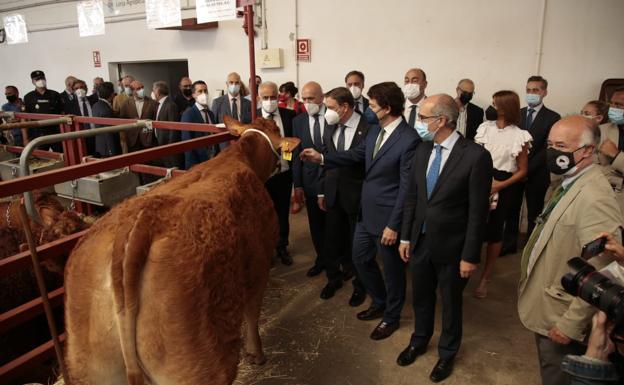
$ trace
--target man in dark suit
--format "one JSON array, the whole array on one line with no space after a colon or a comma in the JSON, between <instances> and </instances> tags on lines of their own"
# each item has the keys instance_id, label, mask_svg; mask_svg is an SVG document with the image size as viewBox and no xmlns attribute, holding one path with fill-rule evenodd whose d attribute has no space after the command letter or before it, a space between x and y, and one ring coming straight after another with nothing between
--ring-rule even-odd
<instances>
[{"instance_id":1,"label":"man in dark suit","mask_svg":"<svg viewBox=\"0 0 624 385\"><path fill-rule=\"evenodd\" d=\"M405 100L402 90L393 82L386 82L375 85L369 89L370 106L379 119L381 127L374 127L363 141L356 147L347 151L322 155L312 148L303 150L302 159L324 164L326 169L355 165L364 163L366 175L362 188L361 207L356 226L353 245L353 261L368 293L373 299L371 306L357 315L359 320L370 320L382 317L382 321L377 325L371 334L371 339L378 340L386 338L398 329L401 310L405 300L405 264L400 258L397 245L403 217L403 206L408 187L408 181L412 155L420 139L416 131L407 124L402 117ZM385 281L375 258L377 254L383 259Z\"/></svg>"},{"instance_id":2,"label":"man in dark suit","mask_svg":"<svg viewBox=\"0 0 624 385\"><path fill-rule=\"evenodd\" d=\"M356 70L351 70L345 77L345 85L351 92L355 101L355 111L361 113L369 124L378 126L379 122L373 111L369 107L369 100L362 95L365 84L365 78L363 72Z\"/></svg>"},{"instance_id":3,"label":"man in dark suit","mask_svg":"<svg viewBox=\"0 0 624 385\"><path fill-rule=\"evenodd\" d=\"M301 144L294 152L293 166L294 190L295 198L300 205L305 201L310 233L316 254L315 263L308 271L306 275L311 278L323 272L323 260L322 255L324 248L325 213L318 207L318 182L321 171L319 165L307 162L301 162L298 155L302 149L313 148L322 153L325 149L323 137L328 125L324 117L326 109L323 103L323 92L321 86L316 82L307 82L302 89L301 94L307 113L298 114L293 122L293 135L301 140Z\"/></svg>"},{"instance_id":4,"label":"man in dark suit","mask_svg":"<svg viewBox=\"0 0 624 385\"><path fill-rule=\"evenodd\" d=\"M179 93L174 97L174 101L177 106L180 118L186 109L193 106L196 103L192 95L193 90L192 87L192 80L186 76L182 77L179 83Z\"/></svg>"},{"instance_id":5,"label":"man in dark suit","mask_svg":"<svg viewBox=\"0 0 624 385\"><path fill-rule=\"evenodd\" d=\"M243 123L251 123L251 102L240 95L241 82L240 75L236 73L230 73L227 77L226 83L227 93L213 101L211 110L215 116L217 123L223 123L223 116L227 115L233 117Z\"/></svg>"},{"instance_id":6,"label":"man in dark suit","mask_svg":"<svg viewBox=\"0 0 624 385\"><path fill-rule=\"evenodd\" d=\"M365 174L364 165L360 164L352 166L324 170L318 183L319 201L319 207L326 212L325 219L323 262L326 271L328 282L321 292L320 297L324 299L331 298L342 285L343 279L347 280L355 273L352 260L352 245L360 202L362 186ZM325 96L325 102L327 110L326 118L331 125L325 130L324 140L327 154L347 150L357 147L366 136L370 127L365 118L359 113L354 110L354 100L351 91L344 87L338 87L328 92ZM364 287L356 273L353 283L354 291L348 304L355 307L361 305L364 301L366 296Z\"/></svg>"},{"instance_id":7,"label":"man in dark suit","mask_svg":"<svg viewBox=\"0 0 624 385\"><path fill-rule=\"evenodd\" d=\"M279 167L271 177L266 181L265 186L274 204L279 224L279 236L276 251L276 256L285 265L290 265L293 263L292 258L287 250L289 233L289 222L290 200L293 182L292 161L280 159ZM274 120L280 131L281 137L289 137L293 136L293 120L295 116L294 111L283 108L278 108L278 85L272 82L263 82L259 87L259 96L262 106L257 112L258 117Z\"/></svg>"},{"instance_id":8,"label":"man in dark suit","mask_svg":"<svg viewBox=\"0 0 624 385\"><path fill-rule=\"evenodd\" d=\"M133 119L145 119L154 120L156 114L157 106L156 102L150 98L145 96L145 92L144 85L139 81L136 80L131 83L132 96L123 102L120 108L120 118ZM153 147L157 144L154 137L153 130L143 129L138 129L120 132L122 149L124 153L131 152Z\"/></svg>"},{"instance_id":9,"label":"man in dark suit","mask_svg":"<svg viewBox=\"0 0 624 385\"><path fill-rule=\"evenodd\" d=\"M99 99L92 107L92 117L109 118L115 117L112 107L112 103L114 96L114 85L110 82L105 82L96 89ZM110 134L97 135L95 138L95 147L94 156L104 158L121 154L121 148L120 144L119 133L108 133ZM107 125L98 125L96 124L94 128L107 127Z\"/></svg>"},{"instance_id":10,"label":"man in dark suit","mask_svg":"<svg viewBox=\"0 0 624 385\"><path fill-rule=\"evenodd\" d=\"M68 113L69 104L73 101L74 98L73 83L78 79L71 75L65 78L65 89L60 94L61 99L63 107L63 112Z\"/></svg>"},{"instance_id":11,"label":"man in dark suit","mask_svg":"<svg viewBox=\"0 0 624 385\"><path fill-rule=\"evenodd\" d=\"M482 147L462 137L454 128L459 112L456 102L450 95L442 94L427 98L420 109L416 123L417 130L426 134L420 136L428 139L419 146L415 153L410 174L410 184L404 207L399 251L403 260L409 263L412 276L412 286L415 326L409 346L398 356L397 363L402 366L412 364L418 355L424 354L434 329L436 290L440 288L442 302L443 324L438 346L439 359L429 378L434 382L440 382L450 375L462 336L462 293L468 279L477 269L489 207L489 200L492 178L492 160L489 152Z\"/></svg>"},{"instance_id":12,"label":"man in dark suit","mask_svg":"<svg viewBox=\"0 0 624 385\"><path fill-rule=\"evenodd\" d=\"M162 81L158 81L153 84L152 94L153 99L157 101L158 105L156 113L156 121L171 121L175 122L179 121L179 114L177 106L169 95L169 88L166 82ZM164 145L172 143L179 142L182 134L178 130L156 129L154 131L156 139L158 145ZM180 168L183 167L184 157L184 153L169 156L159 159L158 163L164 167L169 168L176 167Z\"/></svg>"},{"instance_id":13,"label":"man in dark suit","mask_svg":"<svg viewBox=\"0 0 624 385\"><path fill-rule=\"evenodd\" d=\"M543 101L547 94L548 81L540 76L532 76L527 80L526 91L526 99L528 106L521 109L520 118L520 128L528 131L533 138L532 146L529 154L527 180L518 190L518 194L514 197L513 206L505 223L505 230L503 248L500 255L516 253L520 218L520 211L524 194L527 206L527 220L528 224L527 235L531 234L535 226L535 220L542 211L544 206L545 196L550 183L550 173L547 167L546 156L547 138L553 125L561 118L559 114L545 107Z\"/></svg>"},{"instance_id":14,"label":"man in dark suit","mask_svg":"<svg viewBox=\"0 0 624 385\"><path fill-rule=\"evenodd\" d=\"M481 123L483 123L484 113L483 109L470 102L472 99L474 94L475 88L474 82L470 79L463 79L459 81L456 90L457 94L456 101L459 107L459 115L455 129L467 139L474 140L478 128Z\"/></svg>"},{"instance_id":15,"label":"man in dark suit","mask_svg":"<svg viewBox=\"0 0 624 385\"><path fill-rule=\"evenodd\" d=\"M203 80L198 80L193 83L192 87L193 91L192 95L196 102L193 106L184 111L182 115L181 122L188 123L193 123L216 124L215 118L211 111L208 109L209 99L208 89L206 84ZM185 152L184 157L184 169L188 169L194 165L210 159L217 155L219 151L219 147L215 145L207 148L198 148ZM211 134L205 132L189 131L181 131L181 140L187 140Z\"/></svg>"},{"instance_id":16,"label":"man in dark suit","mask_svg":"<svg viewBox=\"0 0 624 385\"><path fill-rule=\"evenodd\" d=\"M92 107L97 101L87 95L87 86L85 81L76 78L73 83L73 97L69 104L65 106L66 110L64 111L68 114L79 116L89 117L93 116ZM95 137L85 138L87 150L87 154L92 155L95 153ZM82 130L94 128L94 124L85 123L81 125Z\"/></svg>"}]
</instances>

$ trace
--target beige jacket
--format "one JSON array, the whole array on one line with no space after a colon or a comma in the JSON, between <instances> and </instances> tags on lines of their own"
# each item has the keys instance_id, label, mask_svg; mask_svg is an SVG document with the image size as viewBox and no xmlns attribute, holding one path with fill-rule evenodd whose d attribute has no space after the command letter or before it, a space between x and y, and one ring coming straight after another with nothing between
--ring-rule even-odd
<instances>
[{"instance_id":1,"label":"beige jacket","mask_svg":"<svg viewBox=\"0 0 624 385\"><path fill-rule=\"evenodd\" d=\"M119 93L114 97L112 105L113 110L115 117L119 117L121 107L126 100L130 98L129 97L128 95L122 92L123 93Z\"/></svg>"},{"instance_id":2,"label":"beige jacket","mask_svg":"<svg viewBox=\"0 0 624 385\"><path fill-rule=\"evenodd\" d=\"M537 257L527 277L519 283L518 307L519 317L526 328L545 336L555 326L572 339L582 341L595 311L593 307L582 300L566 293L561 284L562 276L569 272L567 261L574 257L580 256L582 246L596 238L599 233L605 231L610 232L620 241L619 226L624 222L613 191L599 167L593 166L584 173L572 184L551 213L534 248ZM591 263L599 268L611 262L602 256L591 259Z\"/></svg>"}]
</instances>

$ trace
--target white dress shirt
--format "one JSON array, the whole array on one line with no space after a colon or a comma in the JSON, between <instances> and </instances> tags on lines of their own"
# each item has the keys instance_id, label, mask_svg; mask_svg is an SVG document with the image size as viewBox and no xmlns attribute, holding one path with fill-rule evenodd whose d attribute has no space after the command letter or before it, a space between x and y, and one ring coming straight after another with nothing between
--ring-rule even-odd
<instances>
[{"instance_id":1,"label":"white dress shirt","mask_svg":"<svg viewBox=\"0 0 624 385\"><path fill-rule=\"evenodd\" d=\"M353 112L351 116L344 125L345 125L345 150L349 149L355 135L356 130L361 118L361 115ZM339 125L336 125L336 129L332 136L333 142L337 149L338 144L338 140L340 135L340 131Z\"/></svg>"},{"instance_id":2,"label":"white dress shirt","mask_svg":"<svg viewBox=\"0 0 624 385\"><path fill-rule=\"evenodd\" d=\"M409 119L411 112L411 106L416 105L416 114L418 114L422 105L426 99L426 95L425 95L415 104L413 103L406 98L405 100L404 109L404 115L405 119L409 124Z\"/></svg>"},{"instance_id":3,"label":"white dress shirt","mask_svg":"<svg viewBox=\"0 0 624 385\"><path fill-rule=\"evenodd\" d=\"M233 106L232 99L235 98L236 98L236 102L238 115L237 117L234 117L240 121L241 112L241 98L240 94L233 96L232 95L228 93L228 97L230 109L231 112L233 110Z\"/></svg>"},{"instance_id":4,"label":"white dress shirt","mask_svg":"<svg viewBox=\"0 0 624 385\"><path fill-rule=\"evenodd\" d=\"M285 137L285 134L282 120L278 109L273 114L273 119L276 124L279 128L281 137ZM280 159L280 168L279 173L289 170L290 167L288 161L284 160L282 156ZM263 118L268 119L270 114L263 109L260 111L262 112L262 116Z\"/></svg>"},{"instance_id":5,"label":"white dress shirt","mask_svg":"<svg viewBox=\"0 0 624 385\"><path fill-rule=\"evenodd\" d=\"M199 110L202 117L205 123L212 124L212 123L210 120L210 116L207 111L208 111L208 107L206 106L201 105L200 103L196 102L195 105ZM203 109L207 110L206 113L204 113Z\"/></svg>"},{"instance_id":6,"label":"white dress shirt","mask_svg":"<svg viewBox=\"0 0 624 385\"><path fill-rule=\"evenodd\" d=\"M165 100L166 100L167 96L165 96L161 98L158 100L158 106L156 115L156 119L158 119L159 114Z\"/></svg>"},{"instance_id":7,"label":"white dress shirt","mask_svg":"<svg viewBox=\"0 0 624 385\"><path fill-rule=\"evenodd\" d=\"M318 115L319 115L319 119L320 129L321 138L323 138L325 123L324 115L327 108L323 105L321 105ZM312 139L313 142L314 140L314 122L315 120L313 116L308 114L309 118L309 124L310 136ZM315 145L319 145L317 144L315 143Z\"/></svg>"},{"instance_id":8,"label":"white dress shirt","mask_svg":"<svg viewBox=\"0 0 624 385\"><path fill-rule=\"evenodd\" d=\"M456 131L460 133L462 136L466 137L467 114L467 105L461 108L460 111L457 122Z\"/></svg>"}]
</instances>

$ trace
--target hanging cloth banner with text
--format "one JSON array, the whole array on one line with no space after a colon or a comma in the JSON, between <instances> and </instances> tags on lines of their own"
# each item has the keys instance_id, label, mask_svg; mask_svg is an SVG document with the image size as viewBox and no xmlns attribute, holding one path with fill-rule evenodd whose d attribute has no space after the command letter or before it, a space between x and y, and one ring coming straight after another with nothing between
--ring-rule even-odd
<instances>
[{"instance_id":1,"label":"hanging cloth banner with text","mask_svg":"<svg viewBox=\"0 0 624 385\"><path fill-rule=\"evenodd\" d=\"M90 0L88 1L81 1L76 5L77 9L79 28L79 35L82 37L104 35L105 33L104 9L102 0Z\"/></svg>"},{"instance_id":2,"label":"hanging cloth banner with text","mask_svg":"<svg viewBox=\"0 0 624 385\"><path fill-rule=\"evenodd\" d=\"M180 0L145 0L145 8L147 23L147 27L151 29L180 26L182 25L181 16L181 9Z\"/></svg>"},{"instance_id":3,"label":"hanging cloth banner with text","mask_svg":"<svg viewBox=\"0 0 624 385\"><path fill-rule=\"evenodd\" d=\"M236 19L236 0L196 0L197 23L203 23Z\"/></svg>"}]
</instances>

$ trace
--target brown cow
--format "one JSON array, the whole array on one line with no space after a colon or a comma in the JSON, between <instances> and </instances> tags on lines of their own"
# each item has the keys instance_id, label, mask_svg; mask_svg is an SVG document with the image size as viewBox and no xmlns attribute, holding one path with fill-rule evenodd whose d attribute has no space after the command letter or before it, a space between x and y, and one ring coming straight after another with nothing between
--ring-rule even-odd
<instances>
[{"instance_id":1,"label":"brown cow","mask_svg":"<svg viewBox=\"0 0 624 385\"><path fill-rule=\"evenodd\" d=\"M280 138L274 122L258 119L253 126L243 125L229 118L225 123L232 134L243 136L217 157L201 164L144 195L127 200L102 217L81 240L71 255L65 272L67 350L66 359L72 385L141 384L164 385L231 384L235 377L241 341L240 330L244 317L246 324L245 354L253 363L262 364L265 360L258 331L258 321L271 258L277 240L278 226L271 200L263 184L277 167L276 149L287 144L292 151L299 139Z\"/></svg>"}]
</instances>

